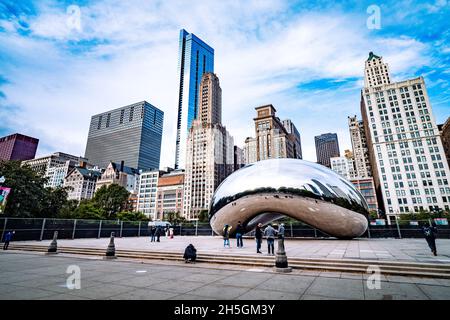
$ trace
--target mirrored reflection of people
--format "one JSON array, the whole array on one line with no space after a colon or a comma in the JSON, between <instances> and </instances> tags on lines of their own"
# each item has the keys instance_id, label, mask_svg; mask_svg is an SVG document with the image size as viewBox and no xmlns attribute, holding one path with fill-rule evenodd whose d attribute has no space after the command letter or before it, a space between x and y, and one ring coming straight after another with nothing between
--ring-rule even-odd
<instances>
[{"instance_id":1,"label":"mirrored reflection of people","mask_svg":"<svg viewBox=\"0 0 450 320\"><path fill-rule=\"evenodd\" d=\"M7 250L9 246L10 241L12 241L13 236L15 233L15 231L10 231L6 233L4 237L4 241L3 250Z\"/></svg>"},{"instance_id":2,"label":"mirrored reflection of people","mask_svg":"<svg viewBox=\"0 0 450 320\"><path fill-rule=\"evenodd\" d=\"M238 221L238 225L236 227L236 233L237 247L239 248L243 248L243 237L242 239L244 232L244 228L241 223L241 221Z\"/></svg>"},{"instance_id":3,"label":"mirrored reflection of people","mask_svg":"<svg viewBox=\"0 0 450 320\"><path fill-rule=\"evenodd\" d=\"M268 251L269 256L270 254L274 255L274 241L277 234L277 232L272 226L272 224L269 224L264 231L264 235L265 235L267 239Z\"/></svg>"},{"instance_id":4,"label":"mirrored reflection of people","mask_svg":"<svg viewBox=\"0 0 450 320\"><path fill-rule=\"evenodd\" d=\"M229 248L231 248L229 239L229 235L232 228L233 227L225 223L225 225L223 229L224 248L225 247L228 245Z\"/></svg>"},{"instance_id":5,"label":"mirrored reflection of people","mask_svg":"<svg viewBox=\"0 0 450 320\"><path fill-rule=\"evenodd\" d=\"M262 224L260 223L259 223L256 228L255 231L256 249L257 253L263 253L259 250L261 249L263 234L262 228Z\"/></svg>"},{"instance_id":6,"label":"mirrored reflection of people","mask_svg":"<svg viewBox=\"0 0 450 320\"><path fill-rule=\"evenodd\" d=\"M185 263L192 262L194 262L195 264L196 258L196 251L197 251L195 247L191 244L190 244L186 247L183 258L185 259Z\"/></svg>"},{"instance_id":7,"label":"mirrored reflection of people","mask_svg":"<svg viewBox=\"0 0 450 320\"><path fill-rule=\"evenodd\" d=\"M422 227L422 231L428 244L428 245L432 252L434 256L437 256L436 239L437 232L437 228L433 225L428 225L424 224Z\"/></svg>"}]
</instances>

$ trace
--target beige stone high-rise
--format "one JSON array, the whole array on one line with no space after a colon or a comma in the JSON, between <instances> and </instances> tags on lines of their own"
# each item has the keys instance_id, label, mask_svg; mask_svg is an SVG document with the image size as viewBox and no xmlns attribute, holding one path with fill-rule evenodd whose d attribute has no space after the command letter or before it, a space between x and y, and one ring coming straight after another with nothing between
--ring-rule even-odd
<instances>
[{"instance_id":1,"label":"beige stone high-rise","mask_svg":"<svg viewBox=\"0 0 450 320\"><path fill-rule=\"evenodd\" d=\"M367 178L372 176L366 136L364 129L363 121L358 119L356 115L352 117L348 117L348 121L353 153L356 175L361 178Z\"/></svg>"},{"instance_id":2,"label":"beige stone high-rise","mask_svg":"<svg viewBox=\"0 0 450 320\"><path fill-rule=\"evenodd\" d=\"M244 149L244 155L246 163L250 163L267 159L280 158L301 158L301 147L295 147L300 144L300 136L294 133L298 131L290 120L281 121L276 115L276 110L272 104L260 106L255 108L257 115L254 119L256 137L252 138L250 137L246 139ZM291 134L283 124L289 124L292 128ZM295 150L300 149L300 152Z\"/></svg>"},{"instance_id":3,"label":"beige stone high-rise","mask_svg":"<svg viewBox=\"0 0 450 320\"><path fill-rule=\"evenodd\" d=\"M213 73L205 73L202 77L199 90L199 104L198 113L197 119L200 119L203 124L222 124L222 91L220 87L219 78Z\"/></svg>"},{"instance_id":4,"label":"beige stone high-rise","mask_svg":"<svg viewBox=\"0 0 450 320\"><path fill-rule=\"evenodd\" d=\"M376 55L370 52L368 58L365 63L365 87L371 87L386 84L390 84L391 82L390 73L389 68L387 63L384 63L382 57Z\"/></svg>"},{"instance_id":5,"label":"beige stone high-rise","mask_svg":"<svg viewBox=\"0 0 450 320\"><path fill-rule=\"evenodd\" d=\"M371 53L365 64L365 86L361 92L361 110L375 185L379 198L388 218L396 218L399 214L424 210L430 211L449 210L450 202L450 171L445 155L441 137L433 114L430 100L423 77L415 78L392 83L387 64L383 63L382 58Z\"/></svg>"},{"instance_id":6,"label":"beige stone high-rise","mask_svg":"<svg viewBox=\"0 0 450 320\"><path fill-rule=\"evenodd\" d=\"M234 141L226 129L221 123L221 113L222 109L221 100L221 90L217 76L211 73L205 73L201 81L199 97L199 113L197 119L192 122L187 141L185 170L184 193L184 202L183 209L184 217L189 220L196 220L200 212L204 210L208 210L215 190L218 186L234 169Z\"/></svg>"}]
</instances>

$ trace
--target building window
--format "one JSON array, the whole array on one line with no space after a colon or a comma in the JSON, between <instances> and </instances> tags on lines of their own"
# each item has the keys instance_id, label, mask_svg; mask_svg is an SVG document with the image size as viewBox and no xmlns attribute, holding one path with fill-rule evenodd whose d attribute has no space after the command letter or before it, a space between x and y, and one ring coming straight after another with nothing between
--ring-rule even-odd
<instances>
[{"instance_id":1,"label":"building window","mask_svg":"<svg viewBox=\"0 0 450 320\"><path fill-rule=\"evenodd\" d=\"M98 130L101 129L102 116L99 116L97 128Z\"/></svg>"}]
</instances>

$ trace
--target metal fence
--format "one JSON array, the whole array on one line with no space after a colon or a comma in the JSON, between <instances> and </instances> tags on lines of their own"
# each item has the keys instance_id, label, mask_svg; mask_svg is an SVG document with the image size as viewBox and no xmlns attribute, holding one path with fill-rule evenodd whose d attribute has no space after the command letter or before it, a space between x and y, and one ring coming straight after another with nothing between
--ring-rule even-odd
<instances>
[{"instance_id":1,"label":"metal fence","mask_svg":"<svg viewBox=\"0 0 450 320\"><path fill-rule=\"evenodd\" d=\"M150 236L147 222L111 220L60 219L39 218L0 218L1 238L3 241L5 232L15 230L14 240L18 241L29 240L48 240L52 239L54 231L58 231L58 239L97 238L109 237L111 232L115 232L116 237L131 237ZM360 238L419 238L423 237L422 231L419 226L410 224L410 221L401 221L390 225L370 225L367 231ZM210 236L215 235L209 223L200 223L195 221L172 226L174 229L174 236ZM292 237L329 238L329 236L321 231L300 222L291 223L285 223L285 237ZM450 238L450 229L448 225L438 225L438 238ZM254 236L254 231L247 233L247 236ZM422 223L430 223L430 220L423 220Z\"/></svg>"}]
</instances>

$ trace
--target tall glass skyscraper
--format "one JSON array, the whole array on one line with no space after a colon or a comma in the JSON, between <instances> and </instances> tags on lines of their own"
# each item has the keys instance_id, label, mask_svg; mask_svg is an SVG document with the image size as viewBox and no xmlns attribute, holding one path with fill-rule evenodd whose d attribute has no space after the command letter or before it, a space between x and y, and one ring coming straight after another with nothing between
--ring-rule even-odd
<instances>
[{"instance_id":1,"label":"tall glass skyscraper","mask_svg":"<svg viewBox=\"0 0 450 320\"><path fill-rule=\"evenodd\" d=\"M330 158L335 157L339 157L340 155L337 133L326 133L315 137L316 154L317 158L317 163L318 163L331 168Z\"/></svg>"},{"instance_id":2,"label":"tall glass skyscraper","mask_svg":"<svg viewBox=\"0 0 450 320\"><path fill-rule=\"evenodd\" d=\"M160 162L160 155L164 113L160 110L146 101L142 101L134 104L92 116L89 131L85 155L89 163L105 168L111 161L119 164L122 160L126 166L142 170L158 169Z\"/></svg>"},{"instance_id":3,"label":"tall glass skyscraper","mask_svg":"<svg viewBox=\"0 0 450 320\"><path fill-rule=\"evenodd\" d=\"M186 144L188 131L192 125L193 120L197 118L198 110L198 93L199 87L203 74L207 72L214 72L214 49L212 48L192 33L188 33L185 29L180 30L179 49L179 54L178 69L180 77L179 80L179 97L178 104L177 127L175 163L175 168L184 168L186 153Z\"/></svg>"}]
</instances>

